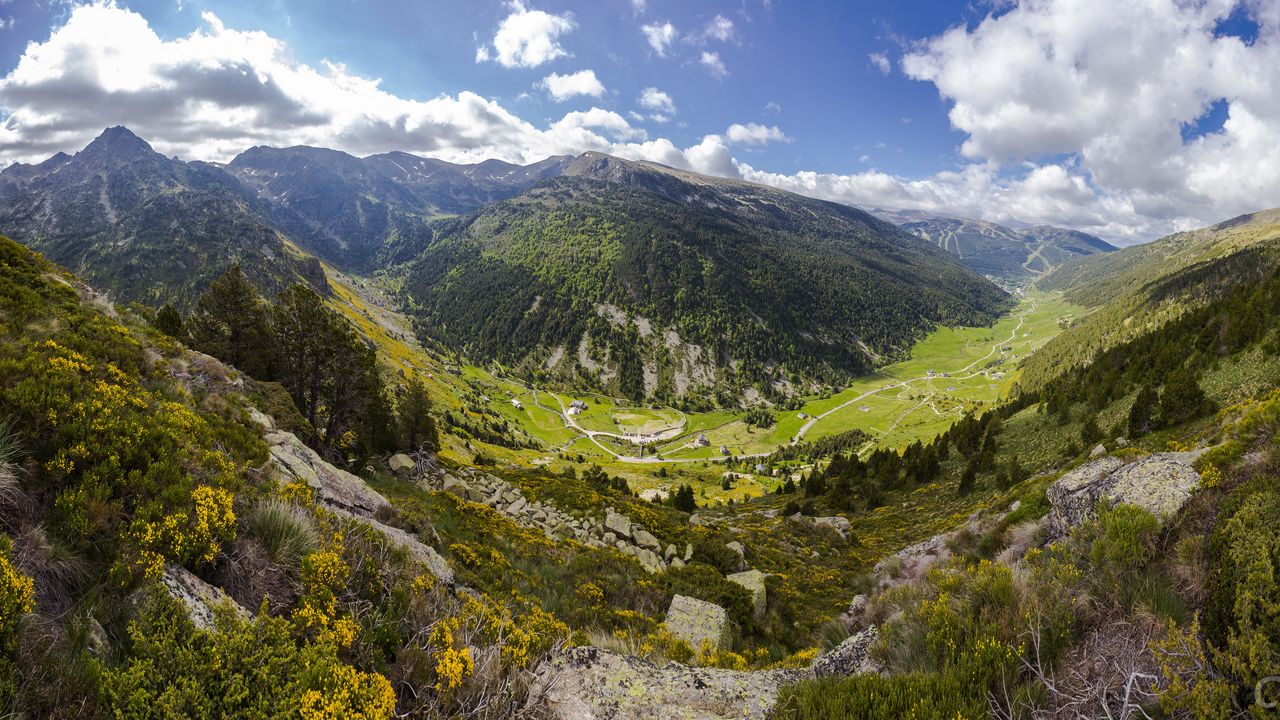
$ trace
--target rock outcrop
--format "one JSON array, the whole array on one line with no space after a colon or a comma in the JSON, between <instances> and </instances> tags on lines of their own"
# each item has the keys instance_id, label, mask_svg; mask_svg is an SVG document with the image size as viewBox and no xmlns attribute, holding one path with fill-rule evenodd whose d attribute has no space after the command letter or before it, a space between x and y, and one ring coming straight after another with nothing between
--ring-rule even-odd
<instances>
[{"instance_id":1,"label":"rock outcrop","mask_svg":"<svg viewBox=\"0 0 1280 720\"><path fill-rule=\"evenodd\" d=\"M1196 453L1158 453L1127 464L1113 456L1092 461L1064 475L1046 490L1052 509L1048 517L1048 528L1051 535L1056 537L1095 517L1098 502L1111 506L1122 503L1144 508L1162 520L1168 519L1185 505L1200 482L1200 476L1189 463L1195 460Z\"/></svg>"},{"instance_id":2,"label":"rock outcrop","mask_svg":"<svg viewBox=\"0 0 1280 720\"><path fill-rule=\"evenodd\" d=\"M667 613L665 623L671 634L689 644L696 651L706 643L713 649L722 649L728 647L731 637L731 624L725 609L716 604L681 595L674 595Z\"/></svg>"},{"instance_id":3,"label":"rock outcrop","mask_svg":"<svg viewBox=\"0 0 1280 720\"><path fill-rule=\"evenodd\" d=\"M363 517L372 517L380 511L389 510L390 504L386 498L371 488L360 478L325 461L313 450L291 433L278 430L266 434L265 438L269 444L272 463L281 474L285 482L296 480L304 482L316 491L317 501L327 506L344 510Z\"/></svg>"},{"instance_id":4,"label":"rock outcrop","mask_svg":"<svg viewBox=\"0 0 1280 720\"><path fill-rule=\"evenodd\" d=\"M620 655L591 647L579 647L567 651L553 660L540 676L537 689L541 689L550 717L556 720L765 720L776 701L780 687L812 676L811 670L783 670L744 672L707 668L693 668L674 663L660 667L642 659Z\"/></svg>"}]
</instances>

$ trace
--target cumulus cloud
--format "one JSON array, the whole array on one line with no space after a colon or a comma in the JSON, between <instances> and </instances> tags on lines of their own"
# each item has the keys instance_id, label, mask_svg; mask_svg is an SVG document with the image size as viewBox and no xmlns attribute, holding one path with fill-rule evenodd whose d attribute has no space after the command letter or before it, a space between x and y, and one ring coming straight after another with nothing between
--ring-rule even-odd
<instances>
[{"instance_id":1,"label":"cumulus cloud","mask_svg":"<svg viewBox=\"0 0 1280 720\"><path fill-rule=\"evenodd\" d=\"M889 59L885 53L870 53L869 59L873 66L881 73L887 75L891 72L892 67Z\"/></svg>"},{"instance_id":2,"label":"cumulus cloud","mask_svg":"<svg viewBox=\"0 0 1280 720\"><path fill-rule=\"evenodd\" d=\"M745 124L732 124L724 134L731 143L750 145L764 145L770 142L790 142L791 138L786 135L776 126L766 126L755 123Z\"/></svg>"},{"instance_id":3,"label":"cumulus cloud","mask_svg":"<svg viewBox=\"0 0 1280 720\"><path fill-rule=\"evenodd\" d=\"M655 87L648 87L643 89L638 98L638 102L640 106L655 113L654 119L664 122L676 113L676 106L671 96Z\"/></svg>"},{"instance_id":4,"label":"cumulus cloud","mask_svg":"<svg viewBox=\"0 0 1280 720\"><path fill-rule=\"evenodd\" d=\"M592 70L586 69L575 73L562 75L554 73L547 75L538 85L545 89L555 102L562 102L576 96L582 96L601 97L605 92L605 88Z\"/></svg>"},{"instance_id":5,"label":"cumulus cloud","mask_svg":"<svg viewBox=\"0 0 1280 720\"><path fill-rule=\"evenodd\" d=\"M535 67L568 54L559 43L559 37L577 28L571 14L556 15L528 8L521 0L512 0L509 5L511 12L501 23L492 40L492 49L484 44L477 49L476 62L484 62L492 59L507 68L526 67Z\"/></svg>"},{"instance_id":6,"label":"cumulus cloud","mask_svg":"<svg viewBox=\"0 0 1280 720\"><path fill-rule=\"evenodd\" d=\"M725 65L716 52L702 51L699 61L712 76L721 79L725 77L729 74Z\"/></svg>"},{"instance_id":7,"label":"cumulus cloud","mask_svg":"<svg viewBox=\"0 0 1280 720\"><path fill-rule=\"evenodd\" d=\"M1012 164L1066 155L1055 172L1039 167L1020 181L1027 190L1068 191L1067 176L1087 188L1073 193L1083 202L1117 212L1110 222L1132 222L1137 235L1198 225L1280 203L1280 88L1280 13L1267 3L1233 0L1151 0L1129 3L1082 3L1065 0L1028 0L973 27L959 26L926 41L905 56L901 66L907 76L932 83L950 104L951 125L967 135L960 152L975 162ZM1251 43L1217 32L1218 24L1242 6L1259 22L1259 37ZM1227 119L1220 129L1188 133L1215 102L1225 104Z\"/></svg>"},{"instance_id":8,"label":"cumulus cloud","mask_svg":"<svg viewBox=\"0 0 1280 720\"><path fill-rule=\"evenodd\" d=\"M675 27L670 22L654 23L642 25L641 30L649 45L658 56L665 57L671 46L679 36Z\"/></svg>"}]
</instances>

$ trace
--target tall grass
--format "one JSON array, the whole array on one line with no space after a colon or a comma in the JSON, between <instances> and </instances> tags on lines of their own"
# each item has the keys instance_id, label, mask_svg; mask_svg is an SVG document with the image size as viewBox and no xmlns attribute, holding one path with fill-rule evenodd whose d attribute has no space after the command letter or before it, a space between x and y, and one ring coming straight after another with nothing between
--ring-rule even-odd
<instances>
[{"instance_id":1,"label":"tall grass","mask_svg":"<svg viewBox=\"0 0 1280 720\"><path fill-rule=\"evenodd\" d=\"M271 560L278 565L291 568L298 568L303 557L317 548L320 542L319 533L314 520L307 511L293 504L276 499L268 499L258 503L249 514L247 531L261 542Z\"/></svg>"}]
</instances>

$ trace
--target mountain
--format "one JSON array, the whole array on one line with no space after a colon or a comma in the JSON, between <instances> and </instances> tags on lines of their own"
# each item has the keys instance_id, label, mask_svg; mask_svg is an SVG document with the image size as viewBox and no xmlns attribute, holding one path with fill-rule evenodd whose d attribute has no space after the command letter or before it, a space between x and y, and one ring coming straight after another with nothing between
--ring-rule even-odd
<instances>
[{"instance_id":1,"label":"mountain","mask_svg":"<svg viewBox=\"0 0 1280 720\"><path fill-rule=\"evenodd\" d=\"M494 160L467 166L396 152L360 158L335 150L298 146L287 148L254 147L237 156L225 168L271 204L273 221L315 254L346 268L365 270L405 261L425 247L434 236L429 218L472 211L486 204L512 196L540 180L559 173L569 157L554 157L525 167Z\"/></svg>"},{"instance_id":2,"label":"mountain","mask_svg":"<svg viewBox=\"0 0 1280 720\"><path fill-rule=\"evenodd\" d=\"M967 266L984 275L1010 281L1023 281L1038 276L1075 257L1113 252L1117 248L1096 237L1082 232L1045 225L1016 229L984 220L940 217L920 211L901 211L873 210L873 214L939 246L954 254Z\"/></svg>"},{"instance_id":3,"label":"mountain","mask_svg":"<svg viewBox=\"0 0 1280 720\"><path fill-rule=\"evenodd\" d=\"M1062 292L1067 300L1093 310L1029 359L1023 379L1024 387L1036 387L1066 369L1085 363L1101 351L1147 333L1224 294L1280 270L1280 208L1245 215L1205 228L1179 233L1102 256L1080 257L1064 264L1035 282L1041 290Z\"/></svg>"},{"instance_id":4,"label":"mountain","mask_svg":"<svg viewBox=\"0 0 1280 720\"><path fill-rule=\"evenodd\" d=\"M937 248L862 211L750 183L703 176L658 165L587 152L564 167L562 177L550 179L517 196L441 226L436 240L413 266L406 281L407 303L416 312L420 331L474 356L521 364L529 371L569 378L582 377L632 397L674 398L715 386L755 387L785 395L795 379L830 381L867 370L883 358L903 355L914 340L936 325L986 324L1011 302L1005 294Z\"/></svg>"},{"instance_id":5,"label":"mountain","mask_svg":"<svg viewBox=\"0 0 1280 720\"><path fill-rule=\"evenodd\" d=\"M187 305L207 286L210 281L236 263L261 287L274 290L303 279L323 289L325 280L318 264L301 257L263 216L259 201L232 176L211 164L182 162L162 156L124 127L109 128L73 157L61 153L38 165L14 165L0 173L0 231L35 249L121 300Z\"/></svg>"}]
</instances>

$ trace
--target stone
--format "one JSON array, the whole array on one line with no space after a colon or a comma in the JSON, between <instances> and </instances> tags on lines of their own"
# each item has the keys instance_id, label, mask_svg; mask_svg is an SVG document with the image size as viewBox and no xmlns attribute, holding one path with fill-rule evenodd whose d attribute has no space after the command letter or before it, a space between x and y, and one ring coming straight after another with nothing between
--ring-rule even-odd
<instances>
[{"instance_id":1,"label":"stone","mask_svg":"<svg viewBox=\"0 0 1280 720\"><path fill-rule=\"evenodd\" d=\"M685 562L678 557L670 558L669 565L670 568L681 568L685 567Z\"/></svg>"},{"instance_id":2,"label":"stone","mask_svg":"<svg viewBox=\"0 0 1280 720\"><path fill-rule=\"evenodd\" d=\"M1074 527L1095 517L1097 505L1101 502L1105 505L1130 504L1149 511L1163 522L1173 516L1185 505L1200 482L1200 476L1190 464L1198 453L1158 453L1128 464L1110 457L1089 463L1055 481L1045 492L1052 507L1047 524L1051 537L1061 536Z\"/></svg>"},{"instance_id":3,"label":"stone","mask_svg":"<svg viewBox=\"0 0 1280 720\"><path fill-rule=\"evenodd\" d=\"M665 560L669 560L676 556L677 552L676 548L674 544L668 544L665 549L663 555Z\"/></svg>"},{"instance_id":4,"label":"stone","mask_svg":"<svg viewBox=\"0 0 1280 720\"><path fill-rule=\"evenodd\" d=\"M753 617L758 620L763 616L767 608L767 601L766 574L756 569L731 574L725 577L728 581L739 585L750 593L753 605Z\"/></svg>"},{"instance_id":5,"label":"stone","mask_svg":"<svg viewBox=\"0 0 1280 720\"><path fill-rule=\"evenodd\" d=\"M442 488L444 492L452 494L462 499L468 499L471 488L468 484L461 480L450 476L445 478Z\"/></svg>"},{"instance_id":6,"label":"stone","mask_svg":"<svg viewBox=\"0 0 1280 720\"><path fill-rule=\"evenodd\" d=\"M872 625L849 637L833 650L816 658L812 667L816 677L846 677L859 674L880 673L884 668L870 656L870 649L879 641L879 633L877 627Z\"/></svg>"},{"instance_id":7,"label":"stone","mask_svg":"<svg viewBox=\"0 0 1280 720\"><path fill-rule=\"evenodd\" d=\"M829 528L847 540L849 535L850 523L847 518L835 516L829 517L818 517L813 519L814 526Z\"/></svg>"},{"instance_id":8,"label":"stone","mask_svg":"<svg viewBox=\"0 0 1280 720\"><path fill-rule=\"evenodd\" d=\"M260 426L266 432L271 432L275 430L275 425L273 419L269 416L253 407L248 407L248 413L251 421Z\"/></svg>"},{"instance_id":9,"label":"stone","mask_svg":"<svg viewBox=\"0 0 1280 720\"><path fill-rule=\"evenodd\" d=\"M746 566L745 553L745 549L741 542L737 541L732 541L724 545L739 557L739 568L744 570Z\"/></svg>"},{"instance_id":10,"label":"stone","mask_svg":"<svg viewBox=\"0 0 1280 720\"><path fill-rule=\"evenodd\" d=\"M869 600L864 594L858 594L853 597L846 611L846 615L857 625L869 608Z\"/></svg>"},{"instance_id":11,"label":"stone","mask_svg":"<svg viewBox=\"0 0 1280 720\"><path fill-rule=\"evenodd\" d=\"M618 541L616 534L612 532L605 532L602 537L603 542L611 545Z\"/></svg>"},{"instance_id":12,"label":"stone","mask_svg":"<svg viewBox=\"0 0 1280 720\"><path fill-rule=\"evenodd\" d=\"M1107 453L1107 450L1105 446L1101 444L1098 444L1091 450L1090 455L1090 459L1095 459L1101 457Z\"/></svg>"},{"instance_id":13,"label":"stone","mask_svg":"<svg viewBox=\"0 0 1280 720\"><path fill-rule=\"evenodd\" d=\"M642 529L635 529L633 532L633 538L636 543L642 547L657 550L661 550L661 544L652 534Z\"/></svg>"},{"instance_id":14,"label":"stone","mask_svg":"<svg viewBox=\"0 0 1280 720\"><path fill-rule=\"evenodd\" d=\"M409 455L402 453L398 453L393 455L388 459L387 464L392 473L402 477L408 477L416 473L417 467L417 463Z\"/></svg>"},{"instance_id":15,"label":"stone","mask_svg":"<svg viewBox=\"0 0 1280 720\"><path fill-rule=\"evenodd\" d=\"M438 580L448 585L453 585L455 581L454 573L446 560L433 548L420 541L417 537L401 529L386 525L374 519L358 517L338 509L337 514L353 518L366 524L383 535L393 544L405 550L413 560L421 564Z\"/></svg>"},{"instance_id":16,"label":"stone","mask_svg":"<svg viewBox=\"0 0 1280 720\"><path fill-rule=\"evenodd\" d=\"M528 504L524 497L518 497L508 505L504 511L506 514L511 515L518 513Z\"/></svg>"},{"instance_id":17,"label":"stone","mask_svg":"<svg viewBox=\"0 0 1280 720\"><path fill-rule=\"evenodd\" d=\"M270 446L271 461L278 473L283 485L296 480L304 482L315 490L318 501L329 508L345 510L365 518L371 518L378 512L391 508L385 497L371 488L359 477L335 467L322 459L294 435L284 431L275 431L264 436Z\"/></svg>"},{"instance_id":18,"label":"stone","mask_svg":"<svg viewBox=\"0 0 1280 720\"><path fill-rule=\"evenodd\" d=\"M756 671L744 672L711 668L692 668L670 662L660 667L640 658L622 655L591 647L577 647L562 652L543 665L535 682L533 696L542 691L550 720L766 720L775 703L781 687L813 676L811 669Z\"/></svg>"},{"instance_id":19,"label":"stone","mask_svg":"<svg viewBox=\"0 0 1280 720\"><path fill-rule=\"evenodd\" d=\"M665 623L669 632L676 637L688 643L690 647L696 650L700 649L705 641L712 648L717 650L726 648L730 641L730 622L726 611L718 605L682 595L674 595L667 613Z\"/></svg>"},{"instance_id":20,"label":"stone","mask_svg":"<svg viewBox=\"0 0 1280 720\"><path fill-rule=\"evenodd\" d=\"M250 612L236 603L223 590L211 585L179 565L168 564L161 579L161 583L167 592L186 608L188 616L197 627L211 631L215 626L215 608L228 607L245 619L250 616Z\"/></svg>"},{"instance_id":21,"label":"stone","mask_svg":"<svg viewBox=\"0 0 1280 720\"><path fill-rule=\"evenodd\" d=\"M1068 529L1080 524L1092 516L1097 502L1106 487L1106 481L1112 473L1123 467L1124 463L1116 457L1106 457L1085 464L1065 474L1046 489L1046 495L1051 507L1048 524L1052 535L1061 535Z\"/></svg>"},{"instance_id":22,"label":"stone","mask_svg":"<svg viewBox=\"0 0 1280 720\"><path fill-rule=\"evenodd\" d=\"M688 562L692 559L693 553L693 547L691 543L686 543L685 551L683 557L684 562Z\"/></svg>"},{"instance_id":23,"label":"stone","mask_svg":"<svg viewBox=\"0 0 1280 720\"><path fill-rule=\"evenodd\" d=\"M1171 518L1189 501L1192 493L1199 485L1201 477L1189 464L1164 454L1157 454L1128 465L1111 475L1112 486L1102 494L1104 499L1113 505L1123 503L1137 506L1150 512L1163 522Z\"/></svg>"},{"instance_id":24,"label":"stone","mask_svg":"<svg viewBox=\"0 0 1280 720\"><path fill-rule=\"evenodd\" d=\"M651 574L658 572L662 569L662 561L652 550L646 549L641 549L636 551L635 555L645 570Z\"/></svg>"},{"instance_id":25,"label":"stone","mask_svg":"<svg viewBox=\"0 0 1280 720\"><path fill-rule=\"evenodd\" d=\"M639 495L640 499L646 502L664 501L668 499L669 495L669 492L665 490L657 488L651 488L641 491Z\"/></svg>"},{"instance_id":26,"label":"stone","mask_svg":"<svg viewBox=\"0 0 1280 720\"><path fill-rule=\"evenodd\" d=\"M629 518L624 515L614 512L611 510L607 512L604 527L611 531L620 537L631 538L631 522Z\"/></svg>"}]
</instances>

